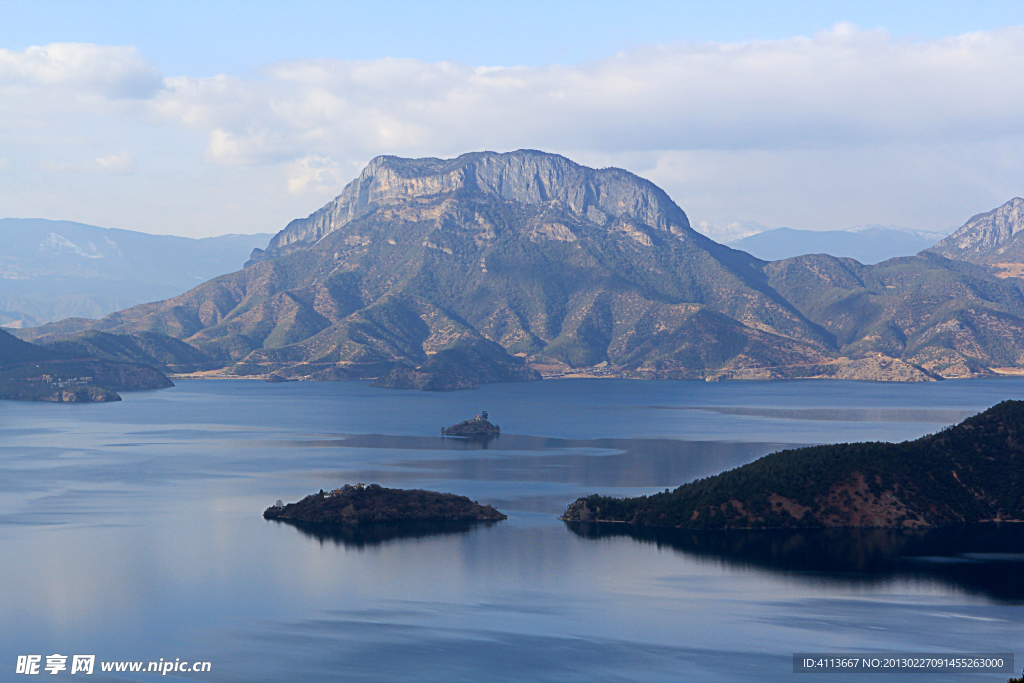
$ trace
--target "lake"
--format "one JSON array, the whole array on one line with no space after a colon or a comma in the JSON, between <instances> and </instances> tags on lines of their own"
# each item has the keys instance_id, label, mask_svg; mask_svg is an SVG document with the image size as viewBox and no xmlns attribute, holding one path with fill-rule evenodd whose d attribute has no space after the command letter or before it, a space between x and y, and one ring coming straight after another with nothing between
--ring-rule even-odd
<instances>
[{"instance_id":1,"label":"lake","mask_svg":"<svg viewBox=\"0 0 1024 683\"><path fill-rule=\"evenodd\" d=\"M1007 398L1024 399L1024 379L1001 378L921 384L816 381L707 383L682 381L554 380L443 394L374 389L365 382L271 384L251 381L181 381L171 390L128 393L119 404L44 404L0 402L1 680L13 680L17 655L94 654L99 661L210 661L209 673L159 675L97 672L89 680L299 681L790 681L793 652L1017 652L1019 673L1024 631L1024 531L1015 525L912 533L878 530L688 532L632 529L624 525L567 525L556 518L576 497L595 492L619 496L651 493L740 465L793 445L871 440L905 440L931 433ZM455 492L501 509L510 519L491 525L425 525L324 531L265 520L261 512L279 498L289 503L315 491L358 482ZM483 411L502 428L502 436L485 444L438 436L441 428ZM1006 674L928 674L928 681L1006 680ZM811 681L851 680L851 676L816 674Z\"/></svg>"}]
</instances>

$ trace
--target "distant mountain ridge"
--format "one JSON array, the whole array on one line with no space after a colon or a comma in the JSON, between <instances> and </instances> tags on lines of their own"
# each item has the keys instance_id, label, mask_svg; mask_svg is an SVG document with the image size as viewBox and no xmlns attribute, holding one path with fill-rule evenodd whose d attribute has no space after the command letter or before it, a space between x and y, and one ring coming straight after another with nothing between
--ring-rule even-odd
<instances>
[{"instance_id":1,"label":"distant mountain ridge","mask_svg":"<svg viewBox=\"0 0 1024 683\"><path fill-rule=\"evenodd\" d=\"M818 231L778 228L762 232L731 242L729 246L746 251L763 260L776 261L807 254L828 254L835 257L852 258L864 264L870 265L901 256L911 256L934 246L937 241L945 237L944 233L913 230L891 226L868 225L833 231Z\"/></svg>"},{"instance_id":2,"label":"distant mountain ridge","mask_svg":"<svg viewBox=\"0 0 1024 683\"><path fill-rule=\"evenodd\" d=\"M736 221L726 224L715 224L705 221L698 222L694 227L697 231L714 240L723 244L730 245L743 238L763 232L771 229L757 221Z\"/></svg>"},{"instance_id":3,"label":"distant mountain ridge","mask_svg":"<svg viewBox=\"0 0 1024 683\"><path fill-rule=\"evenodd\" d=\"M270 235L234 235L197 239L104 228L74 222L39 219L0 218L0 236L5 246L0 259L0 326L26 327L45 322L72 317L97 318L137 304L176 296L207 280L241 267L254 246L265 244Z\"/></svg>"},{"instance_id":4,"label":"distant mountain ridge","mask_svg":"<svg viewBox=\"0 0 1024 683\"><path fill-rule=\"evenodd\" d=\"M650 378L703 378L835 377L921 381L989 373L992 368L1024 366L1024 282L998 279L985 267L928 254L898 258L874 266L821 254L769 262L717 243L693 230L685 213L657 186L622 169L588 169L558 155L521 149L510 153L476 152L448 160L378 157L334 200L308 217L291 222L241 271L218 277L180 296L119 311L97 322L68 320L19 333L23 338L56 341L91 329L121 334L160 333L182 340L238 373L333 379L379 377L397 367L419 370L401 375L414 384L438 365L427 362L440 351L495 345L552 376L600 367L601 374Z\"/></svg>"}]
</instances>

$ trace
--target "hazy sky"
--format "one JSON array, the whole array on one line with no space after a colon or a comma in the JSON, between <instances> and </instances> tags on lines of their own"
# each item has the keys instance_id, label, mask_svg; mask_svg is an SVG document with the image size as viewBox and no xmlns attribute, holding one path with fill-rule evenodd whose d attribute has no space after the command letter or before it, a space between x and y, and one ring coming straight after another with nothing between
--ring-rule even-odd
<instances>
[{"instance_id":1,"label":"hazy sky","mask_svg":"<svg viewBox=\"0 0 1024 683\"><path fill-rule=\"evenodd\" d=\"M834 229L872 222L935 230L954 227L1024 191L1024 2L706 2L357 2L0 2L0 217L46 217L149 232L202 236L234 232L274 232L325 204L376 154L447 157L482 149L504 151L526 147L558 152L587 165L624 167L663 186L696 223L727 224L738 220L805 229Z\"/></svg>"}]
</instances>

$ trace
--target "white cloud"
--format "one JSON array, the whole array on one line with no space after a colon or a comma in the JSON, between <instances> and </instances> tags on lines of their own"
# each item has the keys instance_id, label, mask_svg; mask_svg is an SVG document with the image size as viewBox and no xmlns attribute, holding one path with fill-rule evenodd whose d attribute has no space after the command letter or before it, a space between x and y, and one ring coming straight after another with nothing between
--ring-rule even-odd
<instances>
[{"instance_id":1,"label":"white cloud","mask_svg":"<svg viewBox=\"0 0 1024 683\"><path fill-rule=\"evenodd\" d=\"M11 165L9 160L5 157L0 157L0 173L5 173L10 171Z\"/></svg>"},{"instance_id":2,"label":"white cloud","mask_svg":"<svg viewBox=\"0 0 1024 683\"><path fill-rule=\"evenodd\" d=\"M133 156L127 151L105 155L83 163L60 163L52 161L48 161L41 164L41 169L47 172L56 173L78 173L108 175L127 175L136 171L136 162Z\"/></svg>"},{"instance_id":3,"label":"white cloud","mask_svg":"<svg viewBox=\"0 0 1024 683\"><path fill-rule=\"evenodd\" d=\"M339 165L328 157L309 156L290 163L285 166L287 178L287 190L294 195L300 195L309 193L324 194L339 194L348 178L341 178Z\"/></svg>"},{"instance_id":4,"label":"white cloud","mask_svg":"<svg viewBox=\"0 0 1024 683\"><path fill-rule=\"evenodd\" d=\"M1024 29L1017 28L922 43L899 42L882 33L842 25L813 37L748 43L648 47L584 65L529 68L475 68L458 64L389 59L367 62L314 60L276 64L265 69L261 79L172 79L156 101L159 111L210 134L209 161L258 164L287 155L371 156L386 152L412 154L526 146L595 149L611 152L650 150L787 149L914 140L985 139L1024 132L1024 90L1008 86L1024 68Z\"/></svg>"},{"instance_id":5,"label":"white cloud","mask_svg":"<svg viewBox=\"0 0 1024 683\"><path fill-rule=\"evenodd\" d=\"M113 99L148 99L163 87L160 71L145 61L133 47L107 46L72 43L57 43L44 46L34 46L20 52L0 48L0 88L7 90L20 86L21 90L74 91L80 94L91 94Z\"/></svg>"},{"instance_id":6,"label":"white cloud","mask_svg":"<svg viewBox=\"0 0 1024 683\"><path fill-rule=\"evenodd\" d=\"M1024 70L1024 26L927 41L896 40L884 32L839 25L816 36L740 43L645 46L586 64L504 68L398 59L366 61L304 60L271 64L252 77L164 77L132 48L66 44L0 52L0 146L13 166L93 173L131 173L137 165L127 151L160 160L133 198L134 214L165 222L153 230L175 230L194 221L182 213L201 204L225 212L210 224L219 232L278 229L289 217L308 214L325 195L339 190L373 155L450 156L473 150L546 149L592 165L620 165L663 185L697 223L727 227L742 220L798 228L839 228L868 223L897 223L931 229L945 228L1024 191L1024 89L1015 86ZM43 215L26 201L47 206L45 181L31 188L27 177L16 196L0 188L0 198L24 214ZM178 183L177 200L165 211L168 183ZM80 202L108 202L94 190Z\"/></svg>"},{"instance_id":7,"label":"white cloud","mask_svg":"<svg viewBox=\"0 0 1024 683\"><path fill-rule=\"evenodd\" d=\"M134 172L136 168L136 162L133 156L126 150L116 154L111 154L96 158L93 162L92 166L95 170L92 172L107 174L117 174L122 175Z\"/></svg>"}]
</instances>

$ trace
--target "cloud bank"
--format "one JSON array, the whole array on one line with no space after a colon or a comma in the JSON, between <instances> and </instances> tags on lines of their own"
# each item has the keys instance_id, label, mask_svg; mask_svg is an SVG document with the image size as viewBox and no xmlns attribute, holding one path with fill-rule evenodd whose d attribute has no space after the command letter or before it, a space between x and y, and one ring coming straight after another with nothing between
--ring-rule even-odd
<instances>
[{"instance_id":1,"label":"cloud bank","mask_svg":"<svg viewBox=\"0 0 1024 683\"><path fill-rule=\"evenodd\" d=\"M0 89L6 102L5 109L16 110L15 102L10 97L18 94L42 100L50 100L56 109L72 108L74 104L90 100L146 99L155 96L163 87L163 79L158 69L147 63L132 47L102 46L89 44L57 43L52 45L30 47L20 53L0 48Z\"/></svg>"},{"instance_id":2,"label":"cloud bank","mask_svg":"<svg viewBox=\"0 0 1024 683\"><path fill-rule=\"evenodd\" d=\"M308 214L340 189L368 159L376 155L451 156L468 151L534 148L560 152L587 164L622 166L662 184L696 222L758 221L769 225L829 229L870 222L901 223L921 228L944 228L1023 192L1024 90L1016 85L1024 68L1024 26L921 42L897 40L884 33L841 25L812 37L730 44L690 44L642 47L585 64L536 67L487 67L397 59L356 62L311 60L270 64L250 78L164 76L132 48L66 44L0 52L0 126L9 167L39 168L39 186L25 196L45 197L46 174L57 166L131 177L144 194L133 201L143 207L162 181L201 212L188 223L210 231L277 230L291 217ZM275 225L247 225L258 217L280 221ZM237 224L226 226L232 206ZM167 229L146 223L135 229Z\"/></svg>"}]
</instances>

